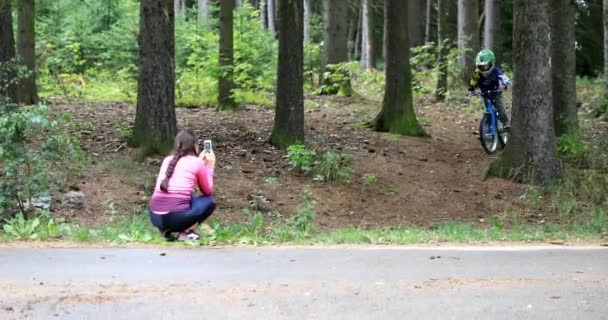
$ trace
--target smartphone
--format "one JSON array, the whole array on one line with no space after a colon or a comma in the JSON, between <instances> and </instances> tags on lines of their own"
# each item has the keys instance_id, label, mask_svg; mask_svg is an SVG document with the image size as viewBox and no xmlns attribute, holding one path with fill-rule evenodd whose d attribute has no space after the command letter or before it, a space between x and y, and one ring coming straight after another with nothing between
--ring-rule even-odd
<instances>
[{"instance_id":1,"label":"smartphone","mask_svg":"<svg viewBox=\"0 0 608 320\"><path fill-rule=\"evenodd\" d=\"M211 153L212 151L212 144L211 140L204 140L203 145L203 153Z\"/></svg>"}]
</instances>

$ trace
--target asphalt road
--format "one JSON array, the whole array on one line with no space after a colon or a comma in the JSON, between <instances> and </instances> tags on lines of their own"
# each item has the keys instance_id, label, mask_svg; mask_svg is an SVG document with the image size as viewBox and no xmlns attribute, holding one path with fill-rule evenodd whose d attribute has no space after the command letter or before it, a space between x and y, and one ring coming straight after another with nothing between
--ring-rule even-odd
<instances>
[{"instance_id":1,"label":"asphalt road","mask_svg":"<svg viewBox=\"0 0 608 320\"><path fill-rule=\"evenodd\" d=\"M0 248L0 319L417 319L608 319L608 248L523 247L471 248L404 248L370 247L312 248L236 248L150 249L128 248L88 249L40 249Z\"/></svg>"}]
</instances>

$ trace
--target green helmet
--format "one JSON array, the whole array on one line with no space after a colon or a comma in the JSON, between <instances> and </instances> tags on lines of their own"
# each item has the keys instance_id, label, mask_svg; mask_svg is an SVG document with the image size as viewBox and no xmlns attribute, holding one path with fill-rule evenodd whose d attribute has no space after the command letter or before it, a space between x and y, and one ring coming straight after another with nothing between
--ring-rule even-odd
<instances>
[{"instance_id":1,"label":"green helmet","mask_svg":"<svg viewBox=\"0 0 608 320\"><path fill-rule=\"evenodd\" d=\"M489 49L483 49L477 54L476 61L476 65L478 69L484 76L490 74L495 65L495 61L496 59L494 53Z\"/></svg>"}]
</instances>

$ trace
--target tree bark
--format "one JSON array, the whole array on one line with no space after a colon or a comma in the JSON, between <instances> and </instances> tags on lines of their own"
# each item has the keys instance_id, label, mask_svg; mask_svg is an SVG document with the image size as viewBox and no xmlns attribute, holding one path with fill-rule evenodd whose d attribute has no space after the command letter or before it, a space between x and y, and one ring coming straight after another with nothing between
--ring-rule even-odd
<instances>
[{"instance_id":1,"label":"tree bark","mask_svg":"<svg viewBox=\"0 0 608 320\"><path fill-rule=\"evenodd\" d=\"M210 17L210 9L209 11L210 5L210 0L198 0L198 16L199 22L208 21Z\"/></svg>"},{"instance_id":2,"label":"tree bark","mask_svg":"<svg viewBox=\"0 0 608 320\"><path fill-rule=\"evenodd\" d=\"M268 29L270 33L270 34L274 36L276 32L275 21L275 0L266 0L267 6L267 11Z\"/></svg>"},{"instance_id":3,"label":"tree bark","mask_svg":"<svg viewBox=\"0 0 608 320\"><path fill-rule=\"evenodd\" d=\"M13 32L13 23L11 5L11 0L0 0L0 67L3 67L4 64L11 63L15 57L15 42ZM15 79L15 72L11 71L9 72L3 72L0 76L0 95L1 95L9 99L13 102L17 102L17 90L15 84L7 85L5 84L12 83Z\"/></svg>"},{"instance_id":4,"label":"tree bark","mask_svg":"<svg viewBox=\"0 0 608 320\"><path fill-rule=\"evenodd\" d=\"M185 5L185 0L174 0L174 7L175 15L176 17L185 18L185 12L186 14Z\"/></svg>"},{"instance_id":5,"label":"tree bark","mask_svg":"<svg viewBox=\"0 0 608 320\"><path fill-rule=\"evenodd\" d=\"M361 58L362 36L363 30L362 32L363 10L359 5L359 8L355 10L356 18L351 20L353 20L351 25L353 30L354 35L351 39L351 35L348 36L349 40L353 40L352 49L352 55L348 60L355 60Z\"/></svg>"},{"instance_id":6,"label":"tree bark","mask_svg":"<svg viewBox=\"0 0 608 320\"><path fill-rule=\"evenodd\" d=\"M540 184L554 180L560 176L560 169L556 154L552 96L552 85L551 68L549 60L551 55L550 26L550 7L554 3L550 0L514 0L514 27L513 31L514 43L513 119L511 140L504 154L491 165L489 174L498 176L514 178L519 181Z\"/></svg>"},{"instance_id":7,"label":"tree bark","mask_svg":"<svg viewBox=\"0 0 608 320\"><path fill-rule=\"evenodd\" d=\"M461 65L461 79L467 85L475 68L475 56L479 48L479 35L478 20L479 4L478 0L458 0L458 48L461 53L460 61Z\"/></svg>"},{"instance_id":8,"label":"tree bark","mask_svg":"<svg viewBox=\"0 0 608 320\"><path fill-rule=\"evenodd\" d=\"M140 5L139 65L139 72L137 106L133 138L133 142L136 146L140 146L145 154L169 152L172 148L176 131L175 98L175 69L174 8L171 0L141 0Z\"/></svg>"},{"instance_id":9,"label":"tree bark","mask_svg":"<svg viewBox=\"0 0 608 320\"><path fill-rule=\"evenodd\" d=\"M347 42L347 21L345 13L347 10L347 2L342 0L323 0L324 8L324 47L325 45L324 56L325 64L334 64L347 61L348 57Z\"/></svg>"},{"instance_id":10,"label":"tree bark","mask_svg":"<svg viewBox=\"0 0 608 320\"><path fill-rule=\"evenodd\" d=\"M339 0L324 0L324 64L327 68L328 65L333 65L348 61L347 29L348 25L347 20L347 1ZM328 79L324 79L324 94L334 94L338 93L349 97L352 93L349 76L344 73L344 78L349 79L341 82L338 86L329 82ZM331 72L337 72L335 69Z\"/></svg>"},{"instance_id":11,"label":"tree bark","mask_svg":"<svg viewBox=\"0 0 608 320\"><path fill-rule=\"evenodd\" d=\"M576 9L573 0L554 0L551 5L552 12L551 19L551 59L553 95L553 106L555 125L555 134L559 136L570 133L575 133L578 129L578 123L576 101L576 52L575 19Z\"/></svg>"},{"instance_id":12,"label":"tree bark","mask_svg":"<svg viewBox=\"0 0 608 320\"><path fill-rule=\"evenodd\" d=\"M374 23L374 19L373 10L371 6L370 0L362 0L361 7L362 5L362 20L361 27L362 33L361 56L361 66L366 70L370 70L376 68L376 60L374 48L374 39L373 35Z\"/></svg>"},{"instance_id":13,"label":"tree bark","mask_svg":"<svg viewBox=\"0 0 608 320\"><path fill-rule=\"evenodd\" d=\"M409 34L410 44L411 48L423 45L424 44L425 20L424 22L425 14L425 0L407 0L408 10L408 14L407 18Z\"/></svg>"},{"instance_id":14,"label":"tree bark","mask_svg":"<svg viewBox=\"0 0 608 320\"><path fill-rule=\"evenodd\" d=\"M266 29L268 28L267 19L267 0L260 0L259 7L259 11L260 23L262 27Z\"/></svg>"},{"instance_id":15,"label":"tree bark","mask_svg":"<svg viewBox=\"0 0 608 320\"><path fill-rule=\"evenodd\" d=\"M303 85L303 0L282 0L279 10L279 50L276 107L273 130L270 139L271 144L279 148L285 148L291 145L304 142L304 108Z\"/></svg>"},{"instance_id":16,"label":"tree bark","mask_svg":"<svg viewBox=\"0 0 608 320\"><path fill-rule=\"evenodd\" d=\"M36 71L35 48L35 0L22 0L18 2L18 53L30 73L29 76L20 80L18 94L18 102L23 104L30 105L37 103L38 99L36 83Z\"/></svg>"},{"instance_id":17,"label":"tree bark","mask_svg":"<svg viewBox=\"0 0 608 320\"><path fill-rule=\"evenodd\" d=\"M484 10L485 14L484 33L484 47L492 50L497 55L499 55L500 48L499 45L499 40L501 31L500 24L500 0L485 0L485 5Z\"/></svg>"},{"instance_id":18,"label":"tree bark","mask_svg":"<svg viewBox=\"0 0 608 320\"><path fill-rule=\"evenodd\" d=\"M308 45L311 41L310 34L310 19L312 12L312 8L311 4L312 0L304 0L304 43Z\"/></svg>"},{"instance_id":19,"label":"tree bark","mask_svg":"<svg viewBox=\"0 0 608 320\"><path fill-rule=\"evenodd\" d=\"M227 110L236 108L236 104L234 100L233 93L234 86L233 79L233 65L234 61L233 38L233 13L235 4L234 0L220 0L220 34L219 57L219 65L221 69L221 72L218 83L218 108L221 110Z\"/></svg>"},{"instance_id":20,"label":"tree bark","mask_svg":"<svg viewBox=\"0 0 608 320\"><path fill-rule=\"evenodd\" d=\"M433 8L433 4L434 0L426 0L426 11L425 30L425 34L424 43L427 44L427 43L431 42L432 36Z\"/></svg>"},{"instance_id":21,"label":"tree bark","mask_svg":"<svg viewBox=\"0 0 608 320\"><path fill-rule=\"evenodd\" d=\"M416 136L427 136L417 121L413 106L411 82L411 73L409 61L409 55L408 22L402 18L408 16L408 4L401 0L385 0L385 22L387 26L387 58L385 71L386 83L382 109L374 121L374 130L382 132L388 132L405 135Z\"/></svg>"},{"instance_id":22,"label":"tree bark","mask_svg":"<svg viewBox=\"0 0 608 320\"><path fill-rule=\"evenodd\" d=\"M447 0L438 0L437 21L437 25L438 59L438 80L435 94L437 99L441 101L445 100L448 82L448 67L446 43L445 42L447 38L447 29L448 5Z\"/></svg>"},{"instance_id":23,"label":"tree bark","mask_svg":"<svg viewBox=\"0 0 608 320\"><path fill-rule=\"evenodd\" d=\"M604 38L604 75L605 89L608 90L608 0L604 0L603 3L603 16ZM608 97L608 92L607 95Z\"/></svg>"}]
</instances>

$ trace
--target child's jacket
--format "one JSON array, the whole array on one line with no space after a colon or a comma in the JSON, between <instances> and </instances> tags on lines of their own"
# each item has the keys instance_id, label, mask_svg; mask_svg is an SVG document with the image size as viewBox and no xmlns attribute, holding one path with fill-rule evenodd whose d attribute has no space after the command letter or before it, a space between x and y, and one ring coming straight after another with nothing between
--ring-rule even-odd
<instances>
[{"instance_id":1,"label":"child's jacket","mask_svg":"<svg viewBox=\"0 0 608 320\"><path fill-rule=\"evenodd\" d=\"M484 76L479 70L475 70L470 81L470 88L475 89L473 88L479 87L482 92L493 90L498 90L501 85L506 87L510 85L510 79L499 70L498 68L494 67L488 76Z\"/></svg>"}]
</instances>

